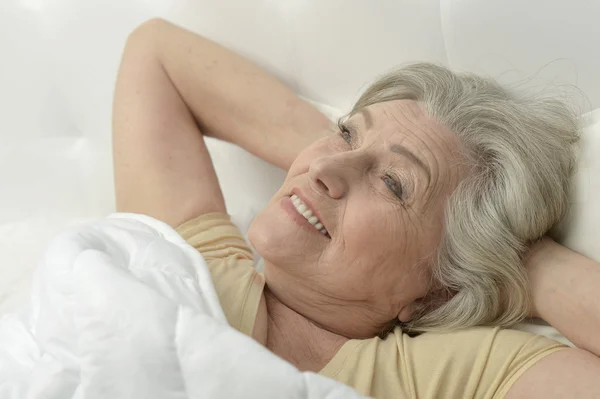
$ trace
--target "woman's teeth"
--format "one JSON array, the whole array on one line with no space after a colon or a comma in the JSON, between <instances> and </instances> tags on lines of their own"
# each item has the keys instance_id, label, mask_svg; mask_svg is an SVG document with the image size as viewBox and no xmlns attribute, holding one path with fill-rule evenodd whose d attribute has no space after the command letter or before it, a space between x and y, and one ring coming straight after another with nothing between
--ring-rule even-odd
<instances>
[{"instance_id":1,"label":"woman's teeth","mask_svg":"<svg viewBox=\"0 0 600 399\"><path fill-rule=\"evenodd\" d=\"M298 196L294 194L291 197L291 199L298 212L311 224L324 235L328 234L326 229L323 226L323 225L316 216L314 216L312 211L306 206Z\"/></svg>"}]
</instances>

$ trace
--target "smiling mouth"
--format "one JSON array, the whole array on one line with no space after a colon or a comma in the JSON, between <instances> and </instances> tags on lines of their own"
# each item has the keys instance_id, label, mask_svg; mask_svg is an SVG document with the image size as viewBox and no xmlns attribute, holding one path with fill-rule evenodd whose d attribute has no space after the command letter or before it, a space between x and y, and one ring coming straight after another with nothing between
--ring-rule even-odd
<instances>
[{"instance_id":1,"label":"smiling mouth","mask_svg":"<svg viewBox=\"0 0 600 399\"><path fill-rule=\"evenodd\" d=\"M324 235L330 238L330 236L320 220L314 215L312 210L295 194L290 197L298 213L302 215L316 230L320 232Z\"/></svg>"}]
</instances>

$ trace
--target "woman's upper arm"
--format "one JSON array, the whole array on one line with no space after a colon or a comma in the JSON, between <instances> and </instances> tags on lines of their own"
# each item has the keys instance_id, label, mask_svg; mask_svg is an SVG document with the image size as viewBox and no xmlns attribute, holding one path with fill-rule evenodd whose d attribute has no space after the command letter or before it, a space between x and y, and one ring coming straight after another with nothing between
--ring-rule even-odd
<instances>
[{"instance_id":1,"label":"woman's upper arm","mask_svg":"<svg viewBox=\"0 0 600 399\"><path fill-rule=\"evenodd\" d=\"M506 399L542 399L575 398L579 399L592 398L600 398L600 358L586 351L578 349L565 349L553 353L542 359L529 369L515 382L506 395Z\"/></svg>"},{"instance_id":2,"label":"woman's upper arm","mask_svg":"<svg viewBox=\"0 0 600 399\"><path fill-rule=\"evenodd\" d=\"M297 154L305 147L331 130L330 121L311 105L297 97L289 88L248 60L211 41L163 20L156 19L147 22L133 32L128 41L117 80L113 113L113 131L115 179L118 210L145 213L176 225L204 213L225 210L223 199L202 134L234 143L267 161L287 169Z\"/></svg>"},{"instance_id":3,"label":"woman's upper arm","mask_svg":"<svg viewBox=\"0 0 600 399\"><path fill-rule=\"evenodd\" d=\"M117 211L143 213L164 221L175 226L204 213L225 211L224 201L204 139L190 111L162 67L153 49L152 32L142 27L130 36L123 57L116 86L113 111L113 150Z\"/></svg>"}]
</instances>

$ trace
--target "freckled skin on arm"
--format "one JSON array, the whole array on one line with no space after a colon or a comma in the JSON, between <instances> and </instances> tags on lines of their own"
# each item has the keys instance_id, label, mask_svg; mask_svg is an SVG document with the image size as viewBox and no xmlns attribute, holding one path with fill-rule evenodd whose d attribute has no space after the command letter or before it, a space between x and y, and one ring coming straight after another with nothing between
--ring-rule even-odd
<instances>
[{"instance_id":1,"label":"freckled skin on arm","mask_svg":"<svg viewBox=\"0 0 600 399\"><path fill-rule=\"evenodd\" d=\"M286 86L247 60L208 40L157 18L143 24L130 35L123 56L116 85L113 109L113 147L117 211L144 213L176 226L187 220L207 212L226 212L223 198L203 136L207 135L237 144L267 161L283 168L289 167L298 152L329 129L331 122L309 104L301 100Z\"/></svg>"}]
</instances>

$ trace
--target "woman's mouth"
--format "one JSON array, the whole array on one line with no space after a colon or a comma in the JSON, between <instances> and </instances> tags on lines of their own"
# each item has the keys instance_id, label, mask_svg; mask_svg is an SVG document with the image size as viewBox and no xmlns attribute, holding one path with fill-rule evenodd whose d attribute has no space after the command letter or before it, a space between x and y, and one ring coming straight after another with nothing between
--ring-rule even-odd
<instances>
[{"instance_id":1,"label":"woman's mouth","mask_svg":"<svg viewBox=\"0 0 600 399\"><path fill-rule=\"evenodd\" d=\"M295 194L290 197L290 198L297 212L305 218L313 227L324 235L330 237L327 231L324 227L321 221L314 215L312 210L308 208L308 206Z\"/></svg>"}]
</instances>

